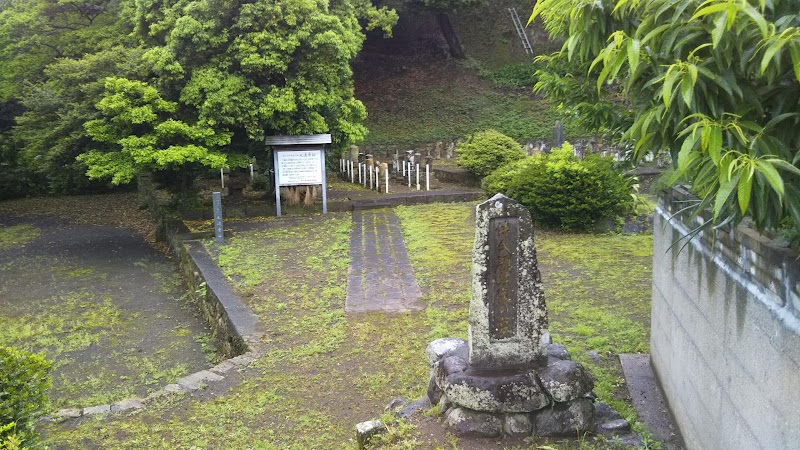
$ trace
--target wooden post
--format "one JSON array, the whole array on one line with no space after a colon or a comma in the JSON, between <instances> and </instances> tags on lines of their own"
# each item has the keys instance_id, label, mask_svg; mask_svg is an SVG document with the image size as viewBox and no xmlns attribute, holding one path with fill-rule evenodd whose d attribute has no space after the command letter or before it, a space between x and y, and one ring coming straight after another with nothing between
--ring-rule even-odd
<instances>
[{"instance_id":1,"label":"wooden post","mask_svg":"<svg viewBox=\"0 0 800 450\"><path fill-rule=\"evenodd\" d=\"M419 153L415 153L414 164L415 162L416 184L416 188L419 192L420 188L420 173L419 175L420 168L420 160L421 154Z\"/></svg>"},{"instance_id":2,"label":"wooden post","mask_svg":"<svg viewBox=\"0 0 800 450\"><path fill-rule=\"evenodd\" d=\"M427 156L426 159L426 191L430 191L430 178L431 160L432 160L431 156Z\"/></svg>"},{"instance_id":3,"label":"wooden post","mask_svg":"<svg viewBox=\"0 0 800 450\"><path fill-rule=\"evenodd\" d=\"M383 169L384 173L385 193L388 194L389 192L389 181L388 164L384 163L380 165L382 169Z\"/></svg>"}]
</instances>

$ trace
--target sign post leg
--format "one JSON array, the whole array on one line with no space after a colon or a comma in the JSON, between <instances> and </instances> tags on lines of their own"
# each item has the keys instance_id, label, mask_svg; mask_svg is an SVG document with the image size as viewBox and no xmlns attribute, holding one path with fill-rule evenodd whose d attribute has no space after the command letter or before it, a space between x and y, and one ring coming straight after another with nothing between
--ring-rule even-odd
<instances>
[{"instance_id":1,"label":"sign post leg","mask_svg":"<svg viewBox=\"0 0 800 450\"><path fill-rule=\"evenodd\" d=\"M325 159L325 150L320 151L321 163L322 187L323 214L327 214L327 189L326 180Z\"/></svg>"},{"instance_id":2,"label":"sign post leg","mask_svg":"<svg viewBox=\"0 0 800 450\"><path fill-rule=\"evenodd\" d=\"M280 189L279 182L280 174L279 176L278 155L278 151L273 151L274 166L275 178L275 185L276 205L277 217L281 217Z\"/></svg>"}]
</instances>

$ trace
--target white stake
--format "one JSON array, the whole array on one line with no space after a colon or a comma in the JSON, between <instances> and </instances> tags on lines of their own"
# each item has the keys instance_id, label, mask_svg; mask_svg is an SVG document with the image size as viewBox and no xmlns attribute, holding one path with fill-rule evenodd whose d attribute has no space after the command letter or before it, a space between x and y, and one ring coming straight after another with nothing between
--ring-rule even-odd
<instances>
[{"instance_id":1,"label":"white stake","mask_svg":"<svg viewBox=\"0 0 800 450\"><path fill-rule=\"evenodd\" d=\"M385 170L385 193L388 194L389 192L389 180L388 165Z\"/></svg>"},{"instance_id":2,"label":"white stake","mask_svg":"<svg viewBox=\"0 0 800 450\"><path fill-rule=\"evenodd\" d=\"M354 166L353 161L350 161L350 177L351 183L354 183L355 181L355 177Z\"/></svg>"},{"instance_id":3,"label":"white stake","mask_svg":"<svg viewBox=\"0 0 800 450\"><path fill-rule=\"evenodd\" d=\"M426 164L426 191L429 191L430 189L430 164Z\"/></svg>"},{"instance_id":4,"label":"white stake","mask_svg":"<svg viewBox=\"0 0 800 450\"><path fill-rule=\"evenodd\" d=\"M225 188L224 181L224 169L221 168L220 170L221 180L221 184L223 190Z\"/></svg>"},{"instance_id":5,"label":"white stake","mask_svg":"<svg viewBox=\"0 0 800 450\"><path fill-rule=\"evenodd\" d=\"M251 181L253 180L254 176L254 166L253 164L249 164L250 168Z\"/></svg>"},{"instance_id":6,"label":"white stake","mask_svg":"<svg viewBox=\"0 0 800 450\"><path fill-rule=\"evenodd\" d=\"M416 187L419 192L420 188L420 178L419 171L420 167L419 163L416 163Z\"/></svg>"},{"instance_id":7,"label":"white stake","mask_svg":"<svg viewBox=\"0 0 800 450\"><path fill-rule=\"evenodd\" d=\"M411 162L409 162L408 165L408 186L410 189L411 185L412 169L412 167Z\"/></svg>"}]
</instances>

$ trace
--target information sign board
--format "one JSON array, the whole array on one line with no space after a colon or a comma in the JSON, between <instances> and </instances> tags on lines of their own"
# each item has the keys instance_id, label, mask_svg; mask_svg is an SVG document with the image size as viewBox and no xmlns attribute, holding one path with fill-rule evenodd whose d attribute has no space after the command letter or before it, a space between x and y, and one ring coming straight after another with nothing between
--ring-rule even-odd
<instances>
[{"instance_id":1,"label":"information sign board","mask_svg":"<svg viewBox=\"0 0 800 450\"><path fill-rule=\"evenodd\" d=\"M323 184L323 170L322 166L323 156L323 149L306 149L304 150L276 151L278 183L281 186L318 185Z\"/></svg>"}]
</instances>

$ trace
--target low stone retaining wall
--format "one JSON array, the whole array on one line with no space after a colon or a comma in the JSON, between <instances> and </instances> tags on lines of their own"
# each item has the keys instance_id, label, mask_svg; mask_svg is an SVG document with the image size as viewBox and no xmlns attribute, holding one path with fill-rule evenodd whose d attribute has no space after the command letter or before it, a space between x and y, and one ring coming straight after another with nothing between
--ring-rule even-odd
<instances>
[{"instance_id":1,"label":"low stone retaining wall","mask_svg":"<svg viewBox=\"0 0 800 450\"><path fill-rule=\"evenodd\" d=\"M691 222L670 216L692 198L685 190L677 189L662 197L655 216L651 345L652 363L688 449L712 450L800 448L800 306L800 266L797 252L773 246L770 240L747 228L720 230L715 241L709 231L695 238L682 250L672 243L709 217L700 217Z\"/></svg>"},{"instance_id":2,"label":"low stone retaining wall","mask_svg":"<svg viewBox=\"0 0 800 450\"><path fill-rule=\"evenodd\" d=\"M227 281L221 270L198 240L181 240L180 236L175 236L173 246L179 259L181 270L188 284L190 293L194 298L214 332L218 344L226 357L230 358L245 353L258 345L261 336L258 318L243 302Z\"/></svg>"}]
</instances>

